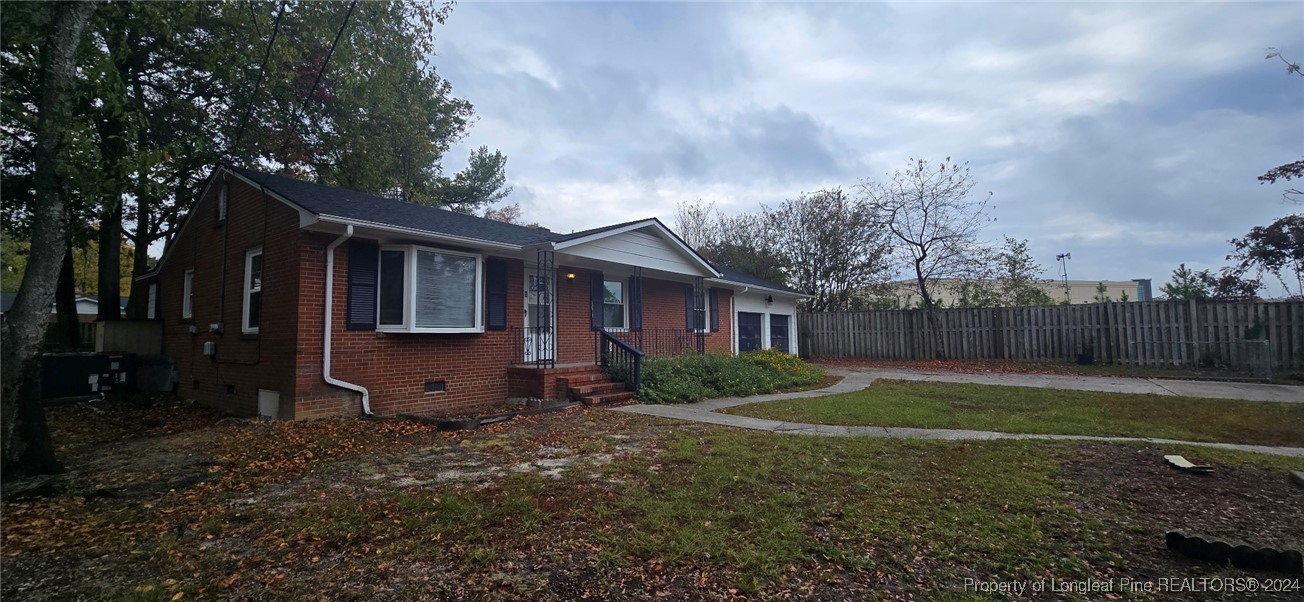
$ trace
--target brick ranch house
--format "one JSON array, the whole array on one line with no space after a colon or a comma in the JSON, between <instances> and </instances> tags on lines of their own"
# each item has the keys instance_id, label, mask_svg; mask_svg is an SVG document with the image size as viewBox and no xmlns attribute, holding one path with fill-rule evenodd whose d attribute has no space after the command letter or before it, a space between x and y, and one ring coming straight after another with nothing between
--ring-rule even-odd
<instances>
[{"instance_id":1,"label":"brick ranch house","mask_svg":"<svg viewBox=\"0 0 1304 602\"><path fill-rule=\"evenodd\" d=\"M515 225L235 167L220 167L209 179L200 199L154 269L141 277L150 289L150 317L163 321L164 351L176 365L178 394L235 415L273 414L279 419L408 414L454 416L500 410L511 398L612 398L624 387L593 375L604 350L629 359L628 347L652 356L691 352L733 353L771 347L796 354L796 301L803 295L785 287L714 267L655 218L567 234Z\"/></svg>"}]
</instances>

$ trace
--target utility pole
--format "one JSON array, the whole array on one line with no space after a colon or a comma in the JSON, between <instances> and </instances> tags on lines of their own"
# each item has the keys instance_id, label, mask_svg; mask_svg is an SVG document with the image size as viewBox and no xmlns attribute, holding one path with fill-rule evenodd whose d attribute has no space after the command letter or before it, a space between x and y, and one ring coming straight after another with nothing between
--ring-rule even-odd
<instances>
[{"instance_id":1,"label":"utility pole","mask_svg":"<svg viewBox=\"0 0 1304 602\"><path fill-rule=\"evenodd\" d=\"M1057 255L1057 261L1060 267L1060 273L1062 278L1064 289L1065 304L1067 305L1071 303L1070 294L1070 287L1068 283L1067 272L1067 263L1070 258L1071 260L1071 253L1065 252Z\"/></svg>"}]
</instances>

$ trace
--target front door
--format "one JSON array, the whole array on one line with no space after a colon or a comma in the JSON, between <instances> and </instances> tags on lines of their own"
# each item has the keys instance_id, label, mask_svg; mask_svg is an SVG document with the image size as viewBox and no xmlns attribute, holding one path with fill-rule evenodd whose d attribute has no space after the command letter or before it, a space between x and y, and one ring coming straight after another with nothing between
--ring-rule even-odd
<instances>
[{"instance_id":1,"label":"front door","mask_svg":"<svg viewBox=\"0 0 1304 602\"><path fill-rule=\"evenodd\" d=\"M555 290L552 276L545 273L542 278L536 269L527 267L525 271L525 314L524 361L529 362L551 360L555 358L555 319L553 302Z\"/></svg>"},{"instance_id":2,"label":"front door","mask_svg":"<svg viewBox=\"0 0 1304 602\"><path fill-rule=\"evenodd\" d=\"M762 329L763 313L738 312L738 349L740 353L762 349L763 334Z\"/></svg>"}]
</instances>

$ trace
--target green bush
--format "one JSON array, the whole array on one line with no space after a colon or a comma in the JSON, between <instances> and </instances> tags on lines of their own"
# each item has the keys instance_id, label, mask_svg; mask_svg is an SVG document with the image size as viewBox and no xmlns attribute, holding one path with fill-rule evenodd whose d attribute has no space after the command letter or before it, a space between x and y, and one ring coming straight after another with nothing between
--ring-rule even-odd
<instances>
[{"instance_id":1,"label":"green bush","mask_svg":"<svg viewBox=\"0 0 1304 602\"><path fill-rule=\"evenodd\" d=\"M773 350L762 350L737 356L713 354L701 355L687 355L663 358L650 358L644 361L639 398L646 402L659 403L694 402L709 398L743 396L768 393L787 388L811 385L820 382L825 376L823 370L810 366L797 357Z\"/></svg>"}]
</instances>

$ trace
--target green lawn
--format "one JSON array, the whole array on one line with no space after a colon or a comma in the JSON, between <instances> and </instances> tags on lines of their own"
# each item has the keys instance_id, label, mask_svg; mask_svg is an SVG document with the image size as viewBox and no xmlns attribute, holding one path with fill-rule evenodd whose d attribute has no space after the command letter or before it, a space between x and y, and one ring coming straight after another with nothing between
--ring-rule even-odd
<instances>
[{"instance_id":1,"label":"green lawn","mask_svg":"<svg viewBox=\"0 0 1304 602\"><path fill-rule=\"evenodd\" d=\"M824 424L967 429L1022 433L1066 434L1146 437L1304 447L1304 404L1258 402L1151 395L1108 393L984 385L880 380L862 391L809 399L780 400L734 407L728 413L785 421Z\"/></svg>"}]
</instances>

